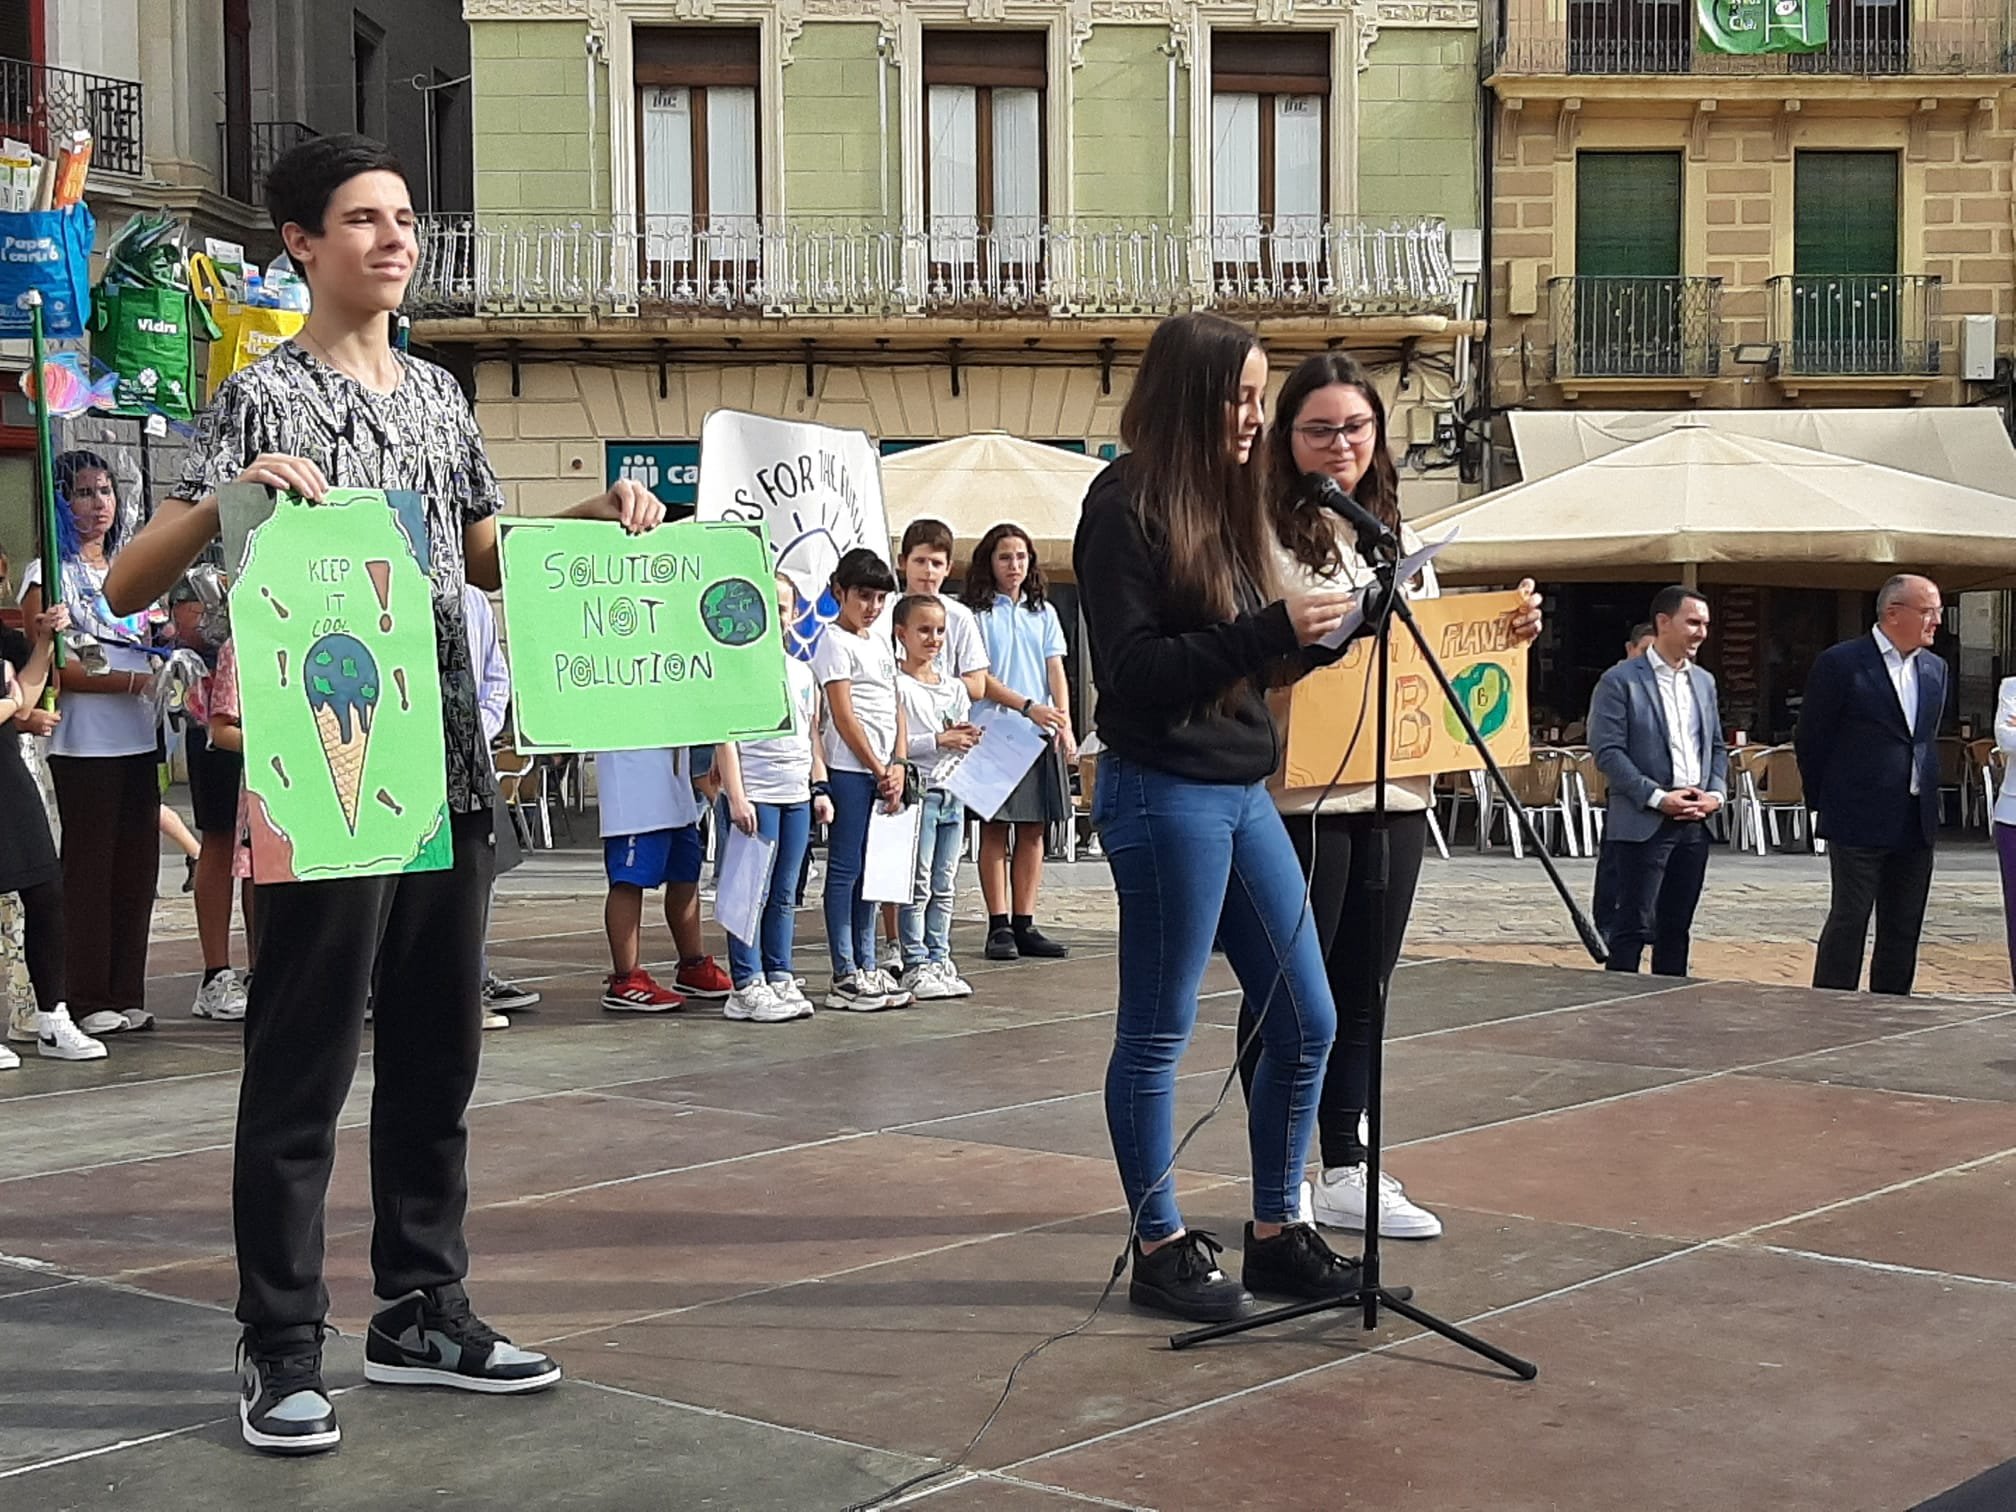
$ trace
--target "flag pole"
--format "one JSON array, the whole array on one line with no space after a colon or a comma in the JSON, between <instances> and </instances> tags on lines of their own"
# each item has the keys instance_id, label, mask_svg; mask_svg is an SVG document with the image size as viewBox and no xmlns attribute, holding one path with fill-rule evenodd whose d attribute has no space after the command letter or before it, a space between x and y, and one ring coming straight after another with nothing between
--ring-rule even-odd
<instances>
[{"instance_id":1,"label":"flag pole","mask_svg":"<svg viewBox=\"0 0 2016 1512\"><path fill-rule=\"evenodd\" d=\"M33 371L32 401L36 430L36 483L41 532L42 597L44 609L53 608L61 599L62 580L53 470L53 451L46 385L46 349L42 293L32 290L26 296L30 315ZM57 678L52 675L46 686L39 706L49 712L57 707ZM52 667L60 671L65 659L65 646L60 635L54 641Z\"/></svg>"}]
</instances>

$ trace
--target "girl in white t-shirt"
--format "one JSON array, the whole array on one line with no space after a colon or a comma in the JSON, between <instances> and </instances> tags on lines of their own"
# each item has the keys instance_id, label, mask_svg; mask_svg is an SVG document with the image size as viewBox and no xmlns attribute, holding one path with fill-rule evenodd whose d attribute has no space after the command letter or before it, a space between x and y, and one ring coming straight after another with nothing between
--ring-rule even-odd
<instances>
[{"instance_id":1,"label":"girl in white t-shirt","mask_svg":"<svg viewBox=\"0 0 2016 1512\"><path fill-rule=\"evenodd\" d=\"M715 769L721 780L730 823L744 835L765 837L776 846L757 940L743 940L730 931L728 955L734 988L723 1009L726 1018L762 1022L781 1022L812 1014L813 1006L798 985L793 965L796 887L814 822L832 824L834 812L824 759L817 736L819 699L815 675L808 663L785 656L792 717L790 733L761 740L715 746ZM777 575L777 603L780 624L795 623L798 602L789 577Z\"/></svg>"},{"instance_id":2,"label":"girl in white t-shirt","mask_svg":"<svg viewBox=\"0 0 2016 1512\"><path fill-rule=\"evenodd\" d=\"M120 509L109 463L94 453L72 450L55 459L60 543L60 597L69 611L72 629L90 640L97 656L69 656L58 674L62 717L51 738L48 761L61 818L63 887L71 910L90 910L97 928L69 932L65 953L72 1013L83 1032L92 1035L152 1028L154 1019L145 1007L145 975L159 855L158 714L150 696L154 679L152 615L115 616L102 591L119 538ZM21 604L30 620L44 608L46 597L39 560L24 566Z\"/></svg>"},{"instance_id":3,"label":"girl in white t-shirt","mask_svg":"<svg viewBox=\"0 0 2016 1512\"><path fill-rule=\"evenodd\" d=\"M827 700L821 736L835 816L829 835L824 911L833 971L827 1006L857 1012L906 1005L912 998L875 962L874 905L860 896L869 821L878 798L893 811L903 798L905 729L896 687L896 668L892 644L874 629L895 582L887 565L869 548L855 548L842 556L829 583L840 612L815 644L811 666Z\"/></svg>"},{"instance_id":4,"label":"girl in white t-shirt","mask_svg":"<svg viewBox=\"0 0 2016 1512\"><path fill-rule=\"evenodd\" d=\"M899 601L894 614L895 632L904 654L898 685L908 733L908 753L925 789L915 880L910 903L899 912L905 970L901 985L922 1000L970 996L972 989L957 973L950 959L950 928L954 906L954 886L965 826L965 806L941 785L940 778L953 761L980 741L981 730L971 722L971 697L961 679L942 670L949 618L944 601L934 594L912 594Z\"/></svg>"}]
</instances>

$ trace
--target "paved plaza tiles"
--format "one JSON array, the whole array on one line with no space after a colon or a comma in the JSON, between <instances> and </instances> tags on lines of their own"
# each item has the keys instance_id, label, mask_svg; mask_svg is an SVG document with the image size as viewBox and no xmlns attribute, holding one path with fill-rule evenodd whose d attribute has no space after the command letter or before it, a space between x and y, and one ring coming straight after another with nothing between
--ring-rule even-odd
<instances>
[{"instance_id":1,"label":"paved plaza tiles","mask_svg":"<svg viewBox=\"0 0 2016 1512\"><path fill-rule=\"evenodd\" d=\"M542 1397L496 1400L362 1385L359 1334L368 1311L367 1052L342 1136L328 1223L342 1450L314 1461L263 1460L240 1446L233 1411L229 1164L238 1032L187 1017L194 942L167 938L155 948L157 1032L115 1041L105 1063L28 1063L0 1080L0 1490L2 1509L839 1509L962 1449L1028 1345L1083 1318L1109 1272L1124 1226L1100 1108L1116 967L1110 934L1081 928L1068 962L989 966L962 925L972 1001L773 1027L601 1014L599 906L592 897L501 902L494 964L544 990L541 1008L488 1038L472 1129L472 1296L493 1323L561 1358L569 1380ZM1353 1507L1451 1512L1906 1508L2016 1454L2016 1010L1989 1001L1893 1000L1726 982L1681 984L1545 966L1427 959L1398 973L1391 1059L1393 1168L1448 1224L1438 1242L1389 1246L1389 1279L1542 1367L1525 1385L1393 1318L1372 1335L1337 1315L1181 1353L1120 1294L1088 1328L1032 1362L966 1471L907 1504L950 1509ZM1185 1153L1182 1189L1190 1221L1235 1241L1244 1211L1244 1119L1236 1097ZM1216 1096L1231 1055L1237 997L1215 963L1179 1099L1187 1122Z\"/></svg>"}]
</instances>

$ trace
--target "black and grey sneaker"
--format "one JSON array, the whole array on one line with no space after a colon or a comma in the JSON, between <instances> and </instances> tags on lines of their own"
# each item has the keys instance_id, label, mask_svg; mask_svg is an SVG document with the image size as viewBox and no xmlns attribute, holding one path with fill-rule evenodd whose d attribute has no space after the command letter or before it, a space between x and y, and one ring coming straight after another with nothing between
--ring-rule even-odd
<instances>
[{"instance_id":1,"label":"black and grey sneaker","mask_svg":"<svg viewBox=\"0 0 2016 1512\"><path fill-rule=\"evenodd\" d=\"M1246 1288L1225 1274L1213 1258L1224 1248L1208 1231L1193 1230L1147 1254L1136 1240L1129 1294L1131 1302L1196 1322L1220 1322L1238 1318L1250 1308L1253 1300Z\"/></svg>"},{"instance_id":2,"label":"black and grey sneaker","mask_svg":"<svg viewBox=\"0 0 2016 1512\"><path fill-rule=\"evenodd\" d=\"M321 1379L320 1327L311 1341L280 1343L262 1341L253 1329L246 1328L239 1345L240 1396L239 1413L243 1438L251 1447L269 1454L305 1455L337 1448L341 1437L332 1402Z\"/></svg>"},{"instance_id":3,"label":"black and grey sneaker","mask_svg":"<svg viewBox=\"0 0 2016 1512\"><path fill-rule=\"evenodd\" d=\"M486 975L481 995L484 1009L494 1012L510 1012L527 1010L540 1003L543 994L502 978L493 973Z\"/></svg>"},{"instance_id":4,"label":"black and grey sneaker","mask_svg":"<svg viewBox=\"0 0 2016 1512\"><path fill-rule=\"evenodd\" d=\"M517 1348L474 1315L463 1287L458 1283L418 1292L378 1312L370 1321L366 1341L364 1374L369 1381L383 1384L436 1385L492 1394L526 1393L544 1389L560 1381L562 1370L549 1356Z\"/></svg>"}]
</instances>

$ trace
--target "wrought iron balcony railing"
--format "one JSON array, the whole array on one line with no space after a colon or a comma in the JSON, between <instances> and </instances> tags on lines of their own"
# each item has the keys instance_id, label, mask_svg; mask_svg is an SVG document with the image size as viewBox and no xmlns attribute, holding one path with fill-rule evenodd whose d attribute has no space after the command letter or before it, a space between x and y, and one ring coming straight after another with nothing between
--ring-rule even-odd
<instances>
[{"instance_id":1,"label":"wrought iron balcony railing","mask_svg":"<svg viewBox=\"0 0 2016 1512\"><path fill-rule=\"evenodd\" d=\"M1552 373L1555 380L1611 378L1708 378L1720 373L1720 278L1586 276L1553 279L1549 285L1553 344Z\"/></svg>"},{"instance_id":2,"label":"wrought iron balcony railing","mask_svg":"<svg viewBox=\"0 0 2016 1512\"><path fill-rule=\"evenodd\" d=\"M1441 220L1386 221L1340 218L1274 225L1249 220L1192 226L1080 221L979 224L939 217L921 225L813 219L647 217L635 219L500 216L424 218L421 267L408 300L415 314L776 316L928 314L983 317L1146 314L1205 307L1274 313L1449 313L1457 302L1446 226Z\"/></svg>"},{"instance_id":3,"label":"wrought iron balcony railing","mask_svg":"<svg viewBox=\"0 0 2016 1512\"><path fill-rule=\"evenodd\" d=\"M1940 280L1933 276L1889 274L1843 275L1794 275L1770 279L1771 340L1778 345L1777 370L1781 376L1935 376L1940 371L1941 345L1938 336Z\"/></svg>"},{"instance_id":4,"label":"wrought iron balcony railing","mask_svg":"<svg viewBox=\"0 0 2016 1512\"><path fill-rule=\"evenodd\" d=\"M224 166L224 193L242 203L258 203L263 197L264 181L274 163L292 147L319 134L303 123L291 121L260 121L240 122L227 120L218 124L220 153Z\"/></svg>"},{"instance_id":5,"label":"wrought iron balcony railing","mask_svg":"<svg viewBox=\"0 0 2016 1512\"><path fill-rule=\"evenodd\" d=\"M1736 75L1783 74L1924 75L1995 73L2008 69L2012 34L2004 0L1828 0L1828 43L1818 52L1739 55L1707 51L1698 44L1693 0L1566 0L1503 0L1496 63L1499 72L1518 75L1688 74Z\"/></svg>"},{"instance_id":6,"label":"wrought iron balcony railing","mask_svg":"<svg viewBox=\"0 0 2016 1512\"><path fill-rule=\"evenodd\" d=\"M68 132L81 128L90 132L94 138L93 167L135 175L143 172L143 86L137 82L97 76L15 59L0 59L0 130L47 155L53 143Z\"/></svg>"}]
</instances>

